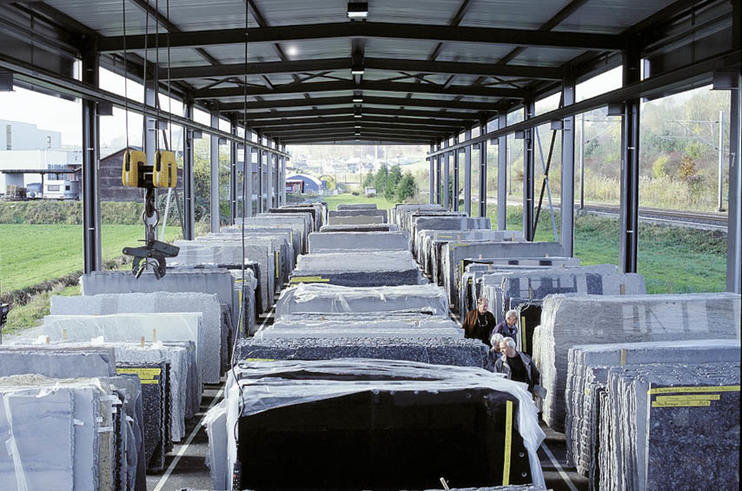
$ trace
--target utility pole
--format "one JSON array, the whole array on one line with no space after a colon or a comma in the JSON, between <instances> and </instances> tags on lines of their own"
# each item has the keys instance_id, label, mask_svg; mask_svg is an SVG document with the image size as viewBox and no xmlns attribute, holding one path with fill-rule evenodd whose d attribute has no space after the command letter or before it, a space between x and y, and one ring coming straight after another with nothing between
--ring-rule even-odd
<instances>
[{"instance_id":1,"label":"utility pole","mask_svg":"<svg viewBox=\"0 0 742 491\"><path fill-rule=\"evenodd\" d=\"M724 159L723 150L723 110L720 110L719 115L719 128L718 151L718 211L720 212L725 211L723 204Z\"/></svg>"}]
</instances>

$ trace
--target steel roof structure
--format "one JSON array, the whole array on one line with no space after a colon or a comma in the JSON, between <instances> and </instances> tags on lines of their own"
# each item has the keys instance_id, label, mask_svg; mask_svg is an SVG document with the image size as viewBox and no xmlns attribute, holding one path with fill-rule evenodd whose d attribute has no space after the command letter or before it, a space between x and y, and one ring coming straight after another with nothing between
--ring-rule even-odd
<instances>
[{"instance_id":1,"label":"steel roof structure","mask_svg":"<svg viewBox=\"0 0 742 491\"><path fill-rule=\"evenodd\" d=\"M196 106L212 113L212 125L202 125L183 115L172 116L171 122L240 144L239 128L257 133L249 145L279 162L289 156L282 151L285 144L380 142L430 145L431 200L455 207L447 185L462 153L469 169L472 145L506 144L504 136L516 132L523 137L527 157L524 170L524 233L534 237L533 127L551 123L562 132L562 180L569 183L574 146L573 115L610 104L623 118L622 265L626 271L636 271L636 229L638 202L639 101L641 97L655 98L711 83L732 90L732 147L739 156L740 0L541 0L535 3L512 0L371 0L367 2L287 0L73 0L19 1L0 0L0 69L13 74L14 83L87 100L90 119L97 117L100 102L124 107L153 116L157 91L170 93L192 109ZM101 66L145 83L147 94L144 105L98 88L97 67ZM730 267L740 266L739 163L730 163ZM574 88L578 83L620 65L623 69L623 87L577 102ZM560 92L560 108L539 115L535 111L535 101ZM571 254L571 218L563 213L563 241ZM523 109L524 121L508 125L506 115ZM740 291L740 275L730 270L730 289ZM486 209L486 183L480 186L479 213ZM95 125L91 120L87 143L94 149ZM229 120L233 131L218 130L219 119ZM481 175L486 177L486 152L480 152ZM82 76L75 77L75 63L82 61Z\"/></svg>"}]
</instances>

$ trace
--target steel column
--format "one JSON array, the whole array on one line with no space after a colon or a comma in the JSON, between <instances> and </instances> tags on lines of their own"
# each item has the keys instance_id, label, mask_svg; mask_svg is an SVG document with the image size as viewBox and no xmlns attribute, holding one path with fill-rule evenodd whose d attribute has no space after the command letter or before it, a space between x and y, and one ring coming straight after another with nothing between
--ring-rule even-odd
<instances>
[{"instance_id":1,"label":"steel column","mask_svg":"<svg viewBox=\"0 0 742 491\"><path fill-rule=\"evenodd\" d=\"M428 156L429 168L429 204L435 203L435 165L436 157L432 156ZM433 152L435 149L435 145L430 143L430 152Z\"/></svg>"},{"instance_id":2,"label":"steel column","mask_svg":"<svg viewBox=\"0 0 742 491\"><path fill-rule=\"evenodd\" d=\"M730 149L728 211L727 290L736 293L742 293L742 282L741 278L742 262L742 165L740 161L742 154L742 73L737 74L737 88L731 91L730 132Z\"/></svg>"},{"instance_id":3,"label":"steel column","mask_svg":"<svg viewBox=\"0 0 742 491\"><path fill-rule=\"evenodd\" d=\"M210 145L210 232L219 232L220 228L219 171L219 137L212 135ZM211 113L211 127L219 129L219 121L218 112Z\"/></svg>"},{"instance_id":4,"label":"steel column","mask_svg":"<svg viewBox=\"0 0 742 491\"><path fill-rule=\"evenodd\" d=\"M620 212L621 217L620 228L619 260L621 270L628 273L637 272L638 234L639 182L640 105L640 100L636 98L625 100L624 111L622 118L622 133L621 138L622 146ZM640 81L640 72L641 56L638 49L632 49L624 52L623 86Z\"/></svg>"},{"instance_id":5,"label":"steel column","mask_svg":"<svg viewBox=\"0 0 742 491\"><path fill-rule=\"evenodd\" d=\"M487 140L480 141L480 172L479 195L479 217L486 217L487 195ZM482 131L486 131L486 124L481 125Z\"/></svg>"},{"instance_id":6,"label":"steel column","mask_svg":"<svg viewBox=\"0 0 742 491\"><path fill-rule=\"evenodd\" d=\"M101 253L100 220L99 189L99 121L97 103L89 99L82 99L82 145L83 151L82 176L83 194L82 198L83 228L83 258L84 266L83 270L86 274L103 269ZM98 87L99 57L94 46L90 46L82 56L82 82Z\"/></svg>"},{"instance_id":7,"label":"steel column","mask_svg":"<svg viewBox=\"0 0 742 491\"><path fill-rule=\"evenodd\" d=\"M454 212L459 210L459 189L460 185L459 174L459 151L455 149L452 153L453 159L453 187L452 204L451 208ZM454 139L454 144L458 142L458 134Z\"/></svg>"},{"instance_id":8,"label":"steel column","mask_svg":"<svg viewBox=\"0 0 742 491\"><path fill-rule=\"evenodd\" d=\"M230 189L229 187L230 214L229 221L230 225L234 225L237 214L237 198L238 194L237 183L237 168L238 148L238 144L236 140L230 142ZM235 119L230 120L230 128L233 135L237 136L237 124Z\"/></svg>"},{"instance_id":9,"label":"steel column","mask_svg":"<svg viewBox=\"0 0 742 491\"><path fill-rule=\"evenodd\" d=\"M524 133L524 162L523 185L523 233L526 240L533 241L535 233L534 226L534 190L535 168L535 154L534 150L535 134L537 127L528 128ZM531 118L535 113L535 105L534 101L527 101L524 108L524 115L526 120Z\"/></svg>"},{"instance_id":10,"label":"steel column","mask_svg":"<svg viewBox=\"0 0 742 491\"><path fill-rule=\"evenodd\" d=\"M563 119L562 136L561 195L560 202L561 224L561 241L565 256L573 257L574 245L574 190L575 168L575 116L571 115ZM565 80L563 87L563 105L569 105L575 103L575 82L571 80Z\"/></svg>"},{"instance_id":11,"label":"steel column","mask_svg":"<svg viewBox=\"0 0 742 491\"><path fill-rule=\"evenodd\" d=\"M441 195L441 164L442 154L440 154L436 157L435 170L435 204L442 204ZM440 150L442 148L442 144L440 141L437 146L437 150Z\"/></svg>"},{"instance_id":12,"label":"steel column","mask_svg":"<svg viewBox=\"0 0 742 491\"><path fill-rule=\"evenodd\" d=\"M243 190L244 194L243 199L243 205L245 208L245 216L250 218L254 214L252 197L253 193L253 148L249 144L245 144L243 156L243 178L245 181ZM246 134L250 131L245 127Z\"/></svg>"},{"instance_id":13,"label":"steel column","mask_svg":"<svg viewBox=\"0 0 742 491\"><path fill-rule=\"evenodd\" d=\"M497 186L497 230L506 230L507 224L507 177L508 153L507 136L503 135L498 138L498 163ZM498 129L507 126L507 113L502 112L498 116Z\"/></svg>"},{"instance_id":14,"label":"steel column","mask_svg":"<svg viewBox=\"0 0 742 491\"><path fill-rule=\"evenodd\" d=\"M193 130L184 127L183 150L183 204L184 240L194 240L195 236L195 199L194 192L195 188L194 171L193 136ZM193 102L186 102L185 107L185 117L189 119L193 117Z\"/></svg>"},{"instance_id":15,"label":"steel column","mask_svg":"<svg viewBox=\"0 0 742 491\"><path fill-rule=\"evenodd\" d=\"M264 192L263 165L263 151L261 148L257 148L257 166L256 170L258 179L257 200L257 212L261 213L265 211ZM260 133L257 133L257 137L258 143L262 144L263 139Z\"/></svg>"},{"instance_id":16,"label":"steel column","mask_svg":"<svg viewBox=\"0 0 742 491\"><path fill-rule=\"evenodd\" d=\"M265 178L266 186L266 205L267 209L274 208L273 195L273 158L274 154L271 152L266 152L265 158L266 160L265 170L266 174ZM269 139L267 143L270 147L272 142Z\"/></svg>"},{"instance_id":17,"label":"steel column","mask_svg":"<svg viewBox=\"0 0 742 491\"><path fill-rule=\"evenodd\" d=\"M450 159L450 153L444 153L443 156L443 164L442 168L443 184L443 201L442 203L445 209L451 209L450 196L450 167L449 163ZM449 142L447 138L443 146L448 146Z\"/></svg>"},{"instance_id":18,"label":"steel column","mask_svg":"<svg viewBox=\"0 0 742 491\"><path fill-rule=\"evenodd\" d=\"M472 211L471 208L471 185L472 187L471 178L471 163L472 145L467 145L464 149L464 210L467 216L471 216ZM467 130L465 133L465 140L469 140L471 137L471 130Z\"/></svg>"}]
</instances>

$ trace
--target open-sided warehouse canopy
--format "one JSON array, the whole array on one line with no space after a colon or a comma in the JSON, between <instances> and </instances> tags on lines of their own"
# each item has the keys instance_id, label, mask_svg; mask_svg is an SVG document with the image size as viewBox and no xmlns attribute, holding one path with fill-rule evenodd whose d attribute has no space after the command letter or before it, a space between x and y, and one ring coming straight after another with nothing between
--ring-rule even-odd
<instances>
[{"instance_id":1,"label":"open-sided warehouse canopy","mask_svg":"<svg viewBox=\"0 0 742 491\"><path fill-rule=\"evenodd\" d=\"M407 143L436 143L486 122L498 114L560 90L563 82L579 80L620 64L625 53L637 50L646 63L642 82L661 80L657 87L634 86L635 94L655 96L709 82L714 71L739 65L739 49L734 49L733 12L735 1L723 0L542 0L532 4L507 0L434 0L419 2L376 0L365 2L285 0L223 0L212 2L189 0L51 0L0 2L0 70L16 71L20 83L34 84L32 72L70 80L74 61L92 52L99 55L101 66L142 79L146 75L177 95L284 144L355 140ZM35 85L48 91L59 87L47 81ZM622 101L607 97L584 106Z\"/></svg>"}]
</instances>

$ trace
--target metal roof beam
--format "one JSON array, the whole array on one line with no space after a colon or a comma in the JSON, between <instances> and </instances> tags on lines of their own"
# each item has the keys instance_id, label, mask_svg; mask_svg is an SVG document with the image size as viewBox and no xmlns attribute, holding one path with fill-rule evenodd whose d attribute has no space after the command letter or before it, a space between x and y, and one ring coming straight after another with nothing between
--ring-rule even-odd
<instances>
[{"instance_id":1,"label":"metal roof beam","mask_svg":"<svg viewBox=\"0 0 742 491\"><path fill-rule=\"evenodd\" d=\"M340 38L378 38L417 39L450 42L464 42L524 46L534 46L581 49L618 50L625 48L624 38L619 35L573 32L547 32L534 30L440 25L410 24L370 22L343 22L339 23L311 24L269 27L227 29L183 32L170 34L170 46L174 48L186 47L195 48L211 45L243 44L246 36L250 43L295 41L309 39ZM158 35L161 47L166 45L166 35L153 33L148 35L127 35L127 49L144 49L145 41L150 46L156 45ZM102 37L99 47L102 52L123 50L124 41L123 36Z\"/></svg>"},{"instance_id":2,"label":"metal roof beam","mask_svg":"<svg viewBox=\"0 0 742 491\"><path fill-rule=\"evenodd\" d=\"M443 61L432 62L428 61L379 58L364 58L365 69L372 69L390 71L417 72L465 75L524 77L534 79L561 80L563 76L562 70L558 68L531 66L496 64L451 62ZM244 75L285 74L333 70L349 70L352 65L352 57L292 61L249 63L246 67L245 63L184 67L178 67L160 71L159 76L161 80L180 80L192 78L240 76Z\"/></svg>"},{"instance_id":3,"label":"metal roof beam","mask_svg":"<svg viewBox=\"0 0 742 491\"><path fill-rule=\"evenodd\" d=\"M277 85L274 89L262 88L255 88L250 90L248 95L252 96L278 94L308 93L334 91L345 91L364 90L409 93L429 93L434 94L472 96L498 98L522 99L528 96L528 92L520 89L461 86L455 85L445 89L441 85L370 81L364 80L360 84L356 84L351 81L323 82L317 82L309 84L292 84ZM202 90L195 90L194 99L215 99L225 97L241 97L244 91L240 86L232 88L221 88Z\"/></svg>"},{"instance_id":4,"label":"metal roof beam","mask_svg":"<svg viewBox=\"0 0 742 491\"><path fill-rule=\"evenodd\" d=\"M315 117L304 118L263 120L255 122L253 129L265 128L271 126L279 126L307 124L318 124L327 123L363 121L370 121L393 124L410 124L417 125L421 127L427 126L434 127L438 126L449 128L465 127L465 125L451 121L428 119L420 119L400 117L389 117L370 115L363 116L363 118L355 118L349 115L343 116Z\"/></svg>"},{"instance_id":5,"label":"metal roof beam","mask_svg":"<svg viewBox=\"0 0 742 491\"><path fill-rule=\"evenodd\" d=\"M444 119L477 121L481 119L482 115L478 113L452 112L448 111L444 112L428 110L414 110L408 109L402 110L396 109L369 107L365 106L361 108L350 106L347 107L323 109L317 109L286 111L272 111L256 113L252 113L248 111L246 121L255 121L263 119L288 118L296 118L312 116L343 115L341 114L353 115L354 113L386 115L391 116L396 116L403 112L405 117L414 117Z\"/></svg>"},{"instance_id":6,"label":"metal roof beam","mask_svg":"<svg viewBox=\"0 0 742 491\"><path fill-rule=\"evenodd\" d=\"M359 124L356 120L349 120L330 123L321 123L297 125L289 124L270 126L261 126L260 128L265 131L270 133L296 129L327 129L351 127L358 125L369 128L392 129L397 128L402 130L429 131L439 133L448 134L458 129L458 126L432 126L416 124L396 123L397 124L372 121L363 121Z\"/></svg>"},{"instance_id":7,"label":"metal roof beam","mask_svg":"<svg viewBox=\"0 0 742 491\"><path fill-rule=\"evenodd\" d=\"M505 109L503 104L472 101L456 101L433 99L416 99L400 97L380 97L363 95L363 105L378 105L400 107L422 107L445 108L478 111L497 111ZM247 102L247 110L256 109L287 108L293 107L339 105L344 104L353 104L353 95L343 97L333 97L315 98L308 100L303 98L292 99L270 100L259 102ZM241 101L233 103L223 103L219 105L220 112L239 111L244 110L244 105Z\"/></svg>"}]
</instances>

